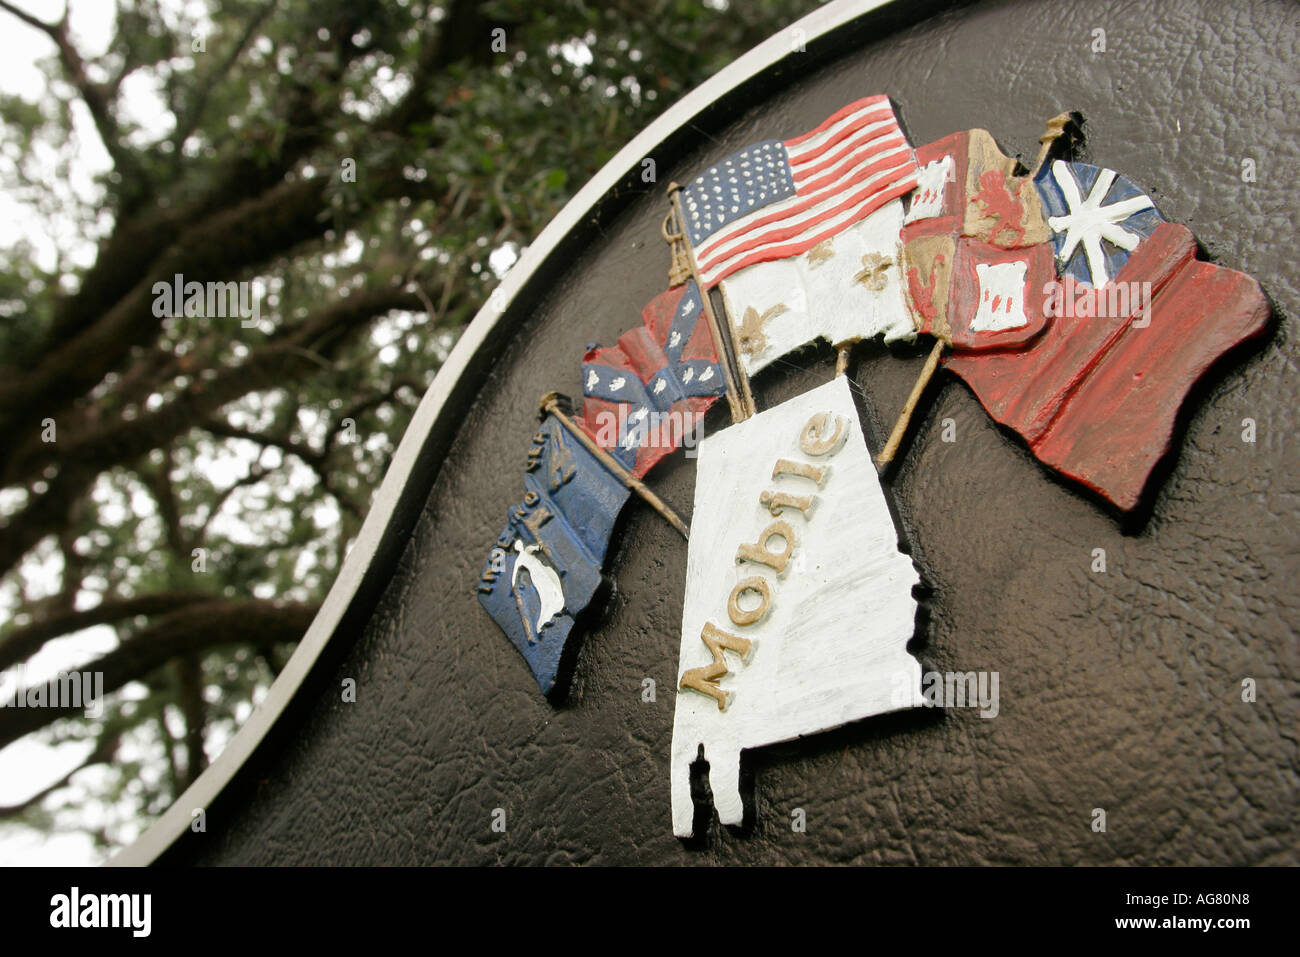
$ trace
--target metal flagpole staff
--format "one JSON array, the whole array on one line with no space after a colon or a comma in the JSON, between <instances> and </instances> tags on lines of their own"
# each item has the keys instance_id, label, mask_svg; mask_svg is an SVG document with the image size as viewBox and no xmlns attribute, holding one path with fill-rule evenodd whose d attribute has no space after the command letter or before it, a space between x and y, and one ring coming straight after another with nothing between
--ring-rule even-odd
<instances>
[{"instance_id":1,"label":"metal flagpole staff","mask_svg":"<svg viewBox=\"0 0 1300 957\"><path fill-rule=\"evenodd\" d=\"M675 512L650 489L633 475L571 420L559 407L559 393L549 392L540 399L539 407L543 414L552 414L568 432L578 439L590 453L598 459L602 465L639 496L685 537L689 539L689 528Z\"/></svg>"},{"instance_id":2,"label":"metal flagpole staff","mask_svg":"<svg viewBox=\"0 0 1300 957\"><path fill-rule=\"evenodd\" d=\"M721 323L713 309L709 291L701 280L696 259L686 229L679 196L680 185L672 181L668 186L668 195L673 208L663 224L663 236L673 249L673 263L670 273L670 282L674 276L680 279L683 268L696 282L727 387L727 395L732 415L733 422L740 422L757 413L748 378L737 358L733 365L732 357L735 353L729 318L725 314ZM676 231L669 225L675 221Z\"/></svg>"}]
</instances>

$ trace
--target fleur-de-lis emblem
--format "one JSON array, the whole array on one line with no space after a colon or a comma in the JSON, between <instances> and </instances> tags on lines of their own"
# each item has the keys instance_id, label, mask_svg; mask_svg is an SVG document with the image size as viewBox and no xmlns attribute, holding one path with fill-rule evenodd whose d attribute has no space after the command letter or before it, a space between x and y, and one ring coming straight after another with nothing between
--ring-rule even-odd
<instances>
[{"instance_id":1,"label":"fleur-de-lis emblem","mask_svg":"<svg viewBox=\"0 0 1300 957\"><path fill-rule=\"evenodd\" d=\"M811 248L807 254L807 260L810 268L815 268L834 257L835 253L832 239L826 239Z\"/></svg>"},{"instance_id":2,"label":"fleur-de-lis emblem","mask_svg":"<svg viewBox=\"0 0 1300 957\"><path fill-rule=\"evenodd\" d=\"M861 283L869 289L877 292L881 291L886 287L888 279L885 271L893 264L893 260L878 253L872 252L862 256L862 262L863 268L853 277L853 281Z\"/></svg>"},{"instance_id":3,"label":"fleur-de-lis emblem","mask_svg":"<svg viewBox=\"0 0 1300 957\"><path fill-rule=\"evenodd\" d=\"M741 351L748 355L755 356L761 354L766 347L767 341L763 329L764 324L775 316L787 311L787 306L783 303L778 303L761 314L752 306L746 307L741 324L737 331L737 343Z\"/></svg>"}]
</instances>

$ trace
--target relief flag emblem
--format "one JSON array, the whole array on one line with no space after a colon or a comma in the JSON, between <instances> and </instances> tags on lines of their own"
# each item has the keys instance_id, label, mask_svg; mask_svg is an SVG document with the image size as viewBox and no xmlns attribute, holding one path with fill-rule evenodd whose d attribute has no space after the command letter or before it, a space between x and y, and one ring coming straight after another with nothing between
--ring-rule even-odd
<instances>
[{"instance_id":1,"label":"relief flag emblem","mask_svg":"<svg viewBox=\"0 0 1300 957\"><path fill-rule=\"evenodd\" d=\"M944 366L966 382L992 417L1021 434L1039 460L1126 511L1137 507L1159 460L1170 450L1177 414L1193 385L1223 353L1266 330L1270 309L1256 281L1241 273L1197 260L1194 236L1185 227L1166 222L1150 197L1129 179L1103 167L1041 156L1037 171L1018 171L1016 161L1000 151L987 132L975 128L917 148L925 190L910 209L902 230L907 298L919 332L936 338L935 353L951 348ZM881 459L888 462L907 421L903 416Z\"/></svg>"},{"instance_id":2,"label":"relief flag emblem","mask_svg":"<svg viewBox=\"0 0 1300 957\"><path fill-rule=\"evenodd\" d=\"M981 128L958 132L913 150L885 96L855 100L805 134L756 142L668 190L671 211L661 233L671 247L670 288L642 309L641 321L608 347L589 346L581 365L583 405L572 419L552 394L528 456L524 500L512 508L479 582L479 600L525 658L544 694L556 690L572 654L575 621L596 595L615 520L633 492L688 538L669 774L673 831L684 838L696 830L691 773L706 761L713 805L722 824L742 823L741 752L923 703L920 664L906 649L916 629L918 570L903 551L884 488L865 441L847 372L849 351L859 340L933 338L929 360L877 462L891 461L921 392L941 362L966 382L993 418L1020 433L1039 460L1126 510L1135 507L1157 462L1169 447L1178 410L1192 385L1225 351L1266 329L1269 306L1255 280L1197 259L1195 238L1185 227L1166 222L1148 195L1114 170L1052 157L1077 118L1063 113L1050 121L1034 169L1024 169ZM733 422L699 441L691 529L641 480L684 442L704 413L725 394ZM748 377L819 339L838 350L834 378L759 412Z\"/></svg>"},{"instance_id":3,"label":"relief flag emblem","mask_svg":"<svg viewBox=\"0 0 1300 957\"><path fill-rule=\"evenodd\" d=\"M656 297L642 312L643 323L625 332L614 347L590 348L582 360L584 403L579 425L638 479L695 432L704 413L725 391L725 382L706 323L702 322L703 309L699 287L691 280Z\"/></svg>"}]
</instances>

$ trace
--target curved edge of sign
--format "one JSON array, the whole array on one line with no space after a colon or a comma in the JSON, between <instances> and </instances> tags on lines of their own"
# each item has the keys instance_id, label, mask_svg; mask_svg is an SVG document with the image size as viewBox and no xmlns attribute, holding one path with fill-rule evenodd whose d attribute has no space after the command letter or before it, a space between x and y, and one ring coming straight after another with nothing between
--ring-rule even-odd
<instances>
[{"instance_id":1,"label":"curved edge of sign","mask_svg":"<svg viewBox=\"0 0 1300 957\"><path fill-rule=\"evenodd\" d=\"M499 291L474 317L423 397L402 438L357 537L311 625L266 696L206 770L137 840L108 861L109 866L144 866L155 862L189 830L193 808L209 808L257 749L289 705L340 627L360 592L375 585L374 559L396 538L404 541L428 494L425 486L409 494L412 475L436 475L436 467L429 469L430 459L440 457L458 425L457 399L463 396L466 383L487 351L509 305L582 219L640 165L641 158L687 125L720 98L797 52L791 32L799 29L801 41L813 40L889 4L893 0L859 0L833 3L810 14L759 44L684 96L637 135L573 196L528 248L500 284ZM399 532L394 532L394 518L410 517Z\"/></svg>"}]
</instances>

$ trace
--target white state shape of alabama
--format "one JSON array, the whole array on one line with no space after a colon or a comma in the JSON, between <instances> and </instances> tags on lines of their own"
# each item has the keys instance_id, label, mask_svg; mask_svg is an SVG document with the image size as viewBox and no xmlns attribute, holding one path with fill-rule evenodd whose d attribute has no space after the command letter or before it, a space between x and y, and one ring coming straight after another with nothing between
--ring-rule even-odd
<instances>
[{"instance_id":1,"label":"white state shape of alabama","mask_svg":"<svg viewBox=\"0 0 1300 957\"><path fill-rule=\"evenodd\" d=\"M841 377L708 437L699 446L694 516L691 522L670 773L673 827L676 836L692 836L694 811L690 790L690 769L702 746L715 806L722 824L740 824L744 816L739 783L740 751L825 731L855 720L920 704L921 666L905 649L914 632L917 606L911 591L920 579L910 559L898 551L898 534L863 436L846 377ZM715 660L700 636L707 624L753 643L747 661L729 649L723 653L729 672L718 680L718 689L731 694L725 711L711 695L680 687L683 674ZM773 521L787 521L797 541L781 575L762 563L737 560L738 547L754 543ZM740 580L762 576L771 590L767 616L748 626L735 626L728 613L728 598ZM841 420L848 436L837 449L820 456L804 453L800 440L812 418L829 412L823 435ZM759 500L765 490L815 498L806 518L799 507L782 508L776 517ZM775 464L781 459L828 467L821 484L796 473L772 477Z\"/></svg>"}]
</instances>

